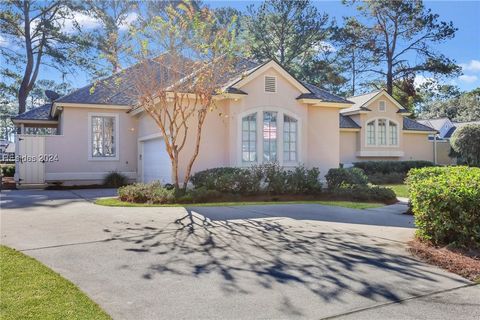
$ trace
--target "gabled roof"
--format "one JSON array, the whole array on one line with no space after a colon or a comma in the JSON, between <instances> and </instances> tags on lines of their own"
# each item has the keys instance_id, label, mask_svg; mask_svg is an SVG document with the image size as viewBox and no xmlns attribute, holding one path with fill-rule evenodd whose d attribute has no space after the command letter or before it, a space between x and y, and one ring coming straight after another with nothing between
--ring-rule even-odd
<instances>
[{"instance_id":1,"label":"gabled roof","mask_svg":"<svg viewBox=\"0 0 480 320\"><path fill-rule=\"evenodd\" d=\"M11 121L25 120L29 120L50 121L56 121L57 119L52 117L50 112L51 110L52 105L50 102L39 107L30 110L26 112L11 118L13 120Z\"/></svg>"},{"instance_id":2,"label":"gabled roof","mask_svg":"<svg viewBox=\"0 0 480 320\"><path fill-rule=\"evenodd\" d=\"M422 124L426 125L433 128L438 131L440 131L445 124L446 123L451 121L449 119L445 117L446 118L428 119L419 119L418 122Z\"/></svg>"},{"instance_id":3,"label":"gabled roof","mask_svg":"<svg viewBox=\"0 0 480 320\"><path fill-rule=\"evenodd\" d=\"M340 119L339 120L339 124L340 128L349 129L357 129L361 128L355 121L348 116L347 116L340 114L339 115Z\"/></svg>"},{"instance_id":4,"label":"gabled roof","mask_svg":"<svg viewBox=\"0 0 480 320\"><path fill-rule=\"evenodd\" d=\"M420 123L414 120L407 117L404 117L403 120L403 130L416 131L434 132L437 131L433 128L426 125Z\"/></svg>"},{"instance_id":5,"label":"gabled roof","mask_svg":"<svg viewBox=\"0 0 480 320\"><path fill-rule=\"evenodd\" d=\"M354 103L350 108L343 109L339 112L344 113L349 113L363 111L372 111L367 108L368 103L374 99L381 94L383 94L389 99L396 105L398 109L397 113L402 113L409 114L410 112L401 105L390 95L383 89L359 95L346 98Z\"/></svg>"},{"instance_id":6,"label":"gabled roof","mask_svg":"<svg viewBox=\"0 0 480 320\"><path fill-rule=\"evenodd\" d=\"M301 94L297 99L319 99L323 101L327 102L342 103L351 104L354 102L349 101L344 98L329 92L324 89L318 87L314 85L305 82L301 82L306 88L310 90L310 93Z\"/></svg>"}]
</instances>

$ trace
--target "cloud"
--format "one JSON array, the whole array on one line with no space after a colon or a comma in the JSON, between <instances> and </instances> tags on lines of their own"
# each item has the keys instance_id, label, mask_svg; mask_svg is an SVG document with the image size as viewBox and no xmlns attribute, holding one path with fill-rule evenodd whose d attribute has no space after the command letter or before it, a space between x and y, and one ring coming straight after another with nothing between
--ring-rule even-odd
<instances>
[{"instance_id":1,"label":"cloud","mask_svg":"<svg viewBox=\"0 0 480 320\"><path fill-rule=\"evenodd\" d=\"M73 13L73 19L69 19L65 21L64 31L67 32L72 32L76 31L76 30L74 26L74 19L78 24L81 29L89 30L97 28L101 26L101 22L98 20L86 14L78 12Z\"/></svg>"},{"instance_id":2,"label":"cloud","mask_svg":"<svg viewBox=\"0 0 480 320\"><path fill-rule=\"evenodd\" d=\"M414 87L417 88L418 88L424 84L429 83L436 83L436 81L434 78L426 77L422 75L415 75L414 83Z\"/></svg>"},{"instance_id":3,"label":"cloud","mask_svg":"<svg viewBox=\"0 0 480 320\"><path fill-rule=\"evenodd\" d=\"M138 17L137 13L133 12L131 12L125 18L123 23L119 25L119 30L122 31L126 31L138 18Z\"/></svg>"},{"instance_id":4,"label":"cloud","mask_svg":"<svg viewBox=\"0 0 480 320\"><path fill-rule=\"evenodd\" d=\"M480 72L480 61L478 60L471 60L470 62L461 64L459 65L461 66L463 71L468 71L476 73L476 72Z\"/></svg>"},{"instance_id":5,"label":"cloud","mask_svg":"<svg viewBox=\"0 0 480 320\"><path fill-rule=\"evenodd\" d=\"M0 34L0 46L7 46L8 42L8 41L5 37Z\"/></svg>"},{"instance_id":6,"label":"cloud","mask_svg":"<svg viewBox=\"0 0 480 320\"><path fill-rule=\"evenodd\" d=\"M478 77L475 75L461 75L460 77L459 75L459 80L466 83L472 83L478 80Z\"/></svg>"},{"instance_id":7,"label":"cloud","mask_svg":"<svg viewBox=\"0 0 480 320\"><path fill-rule=\"evenodd\" d=\"M314 50L318 52L319 53L323 52L328 53L336 52L337 50L332 44L326 41L322 41L315 45L313 46Z\"/></svg>"}]
</instances>

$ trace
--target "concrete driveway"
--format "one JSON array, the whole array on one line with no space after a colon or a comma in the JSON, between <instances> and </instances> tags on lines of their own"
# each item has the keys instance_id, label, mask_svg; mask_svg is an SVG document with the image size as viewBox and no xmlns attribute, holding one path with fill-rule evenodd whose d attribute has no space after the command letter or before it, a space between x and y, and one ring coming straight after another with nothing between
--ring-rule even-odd
<instances>
[{"instance_id":1,"label":"concrete driveway","mask_svg":"<svg viewBox=\"0 0 480 320\"><path fill-rule=\"evenodd\" d=\"M405 250L405 243L414 233L412 217L397 214L395 208L360 210L313 205L282 205L212 208L114 208L97 206L89 202L97 196L113 194L112 190L36 191L1 191L1 242L38 259L76 284L116 319L282 319L286 318L395 319L478 319L480 315L480 288L460 277L415 260Z\"/></svg>"}]
</instances>

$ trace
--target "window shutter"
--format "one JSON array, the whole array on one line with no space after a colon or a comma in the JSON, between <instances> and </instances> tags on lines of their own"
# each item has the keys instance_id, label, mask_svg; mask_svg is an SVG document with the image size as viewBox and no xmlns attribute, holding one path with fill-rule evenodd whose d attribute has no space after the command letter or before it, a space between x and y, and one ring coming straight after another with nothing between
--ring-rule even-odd
<instances>
[{"instance_id":1,"label":"window shutter","mask_svg":"<svg viewBox=\"0 0 480 320\"><path fill-rule=\"evenodd\" d=\"M276 91L276 78L272 76L265 76L265 92L275 93Z\"/></svg>"}]
</instances>

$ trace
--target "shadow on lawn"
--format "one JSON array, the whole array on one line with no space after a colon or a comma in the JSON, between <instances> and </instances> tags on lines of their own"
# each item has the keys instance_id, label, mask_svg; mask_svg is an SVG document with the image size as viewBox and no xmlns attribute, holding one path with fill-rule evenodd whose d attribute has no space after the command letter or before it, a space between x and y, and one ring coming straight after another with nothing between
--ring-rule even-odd
<instances>
[{"instance_id":1,"label":"shadow on lawn","mask_svg":"<svg viewBox=\"0 0 480 320\"><path fill-rule=\"evenodd\" d=\"M227 294L250 294L259 286L269 289L278 289L278 285L286 284L304 287L325 301L342 301L342 294L351 293L377 301L395 301L406 295L419 294L405 284L412 283L412 287L419 281L434 283L444 276L427 270L424 265L406 255L397 255L385 248L385 241L378 243L375 239L360 233L329 229L324 232L309 228L308 224L296 226L281 225L276 219L221 221L213 221L187 209L187 215L175 221L176 228L160 229L146 225L125 226L118 230L108 230L115 240L123 241L131 245L125 250L140 254L158 255L158 262L149 266L141 276L145 279L153 279L156 275L169 274L188 278L210 275L220 276L221 288ZM405 282L403 289L386 284L385 277L394 277L396 281ZM290 303L288 296L283 296L284 304ZM403 246L393 242L387 246ZM291 311L296 308L286 308Z\"/></svg>"}]
</instances>

